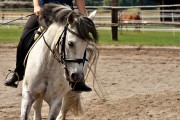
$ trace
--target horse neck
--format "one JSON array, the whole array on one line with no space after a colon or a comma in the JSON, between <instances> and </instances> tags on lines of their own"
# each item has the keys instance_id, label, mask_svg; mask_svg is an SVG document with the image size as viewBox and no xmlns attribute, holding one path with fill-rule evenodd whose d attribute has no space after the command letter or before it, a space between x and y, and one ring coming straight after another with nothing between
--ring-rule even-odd
<instances>
[{"instance_id":1,"label":"horse neck","mask_svg":"<svg viewBox=\"0 0 180 120\"><path fill-rule=\"evenodd\" d=\"M53 24L49 26L49 27L44 35L44 37L47 43L50 47L51 49L55 49L54 48L57 42L58 41L61 34L63 30L63 26L61 26L55 23L53 23Z\"/></svg>"},{"instance_id":2,"label":"horse neck","mask_svg":"<svg viewBox=\"0 0 180 120\"><path fill-rule=\"evenodd\" d=\"M58 40L63 30L63 26L61 26L57 24L53 23L54 24L50 25L39 41L37 43L35 47L37 51L38 52L40 53L42 58L47 58L45 57L50 56L48 57L54 59L53 55L52 50L55 50L55 47ZM50 61L51 61L51 59L47 60Z\"/></svg>"}]
</instances>

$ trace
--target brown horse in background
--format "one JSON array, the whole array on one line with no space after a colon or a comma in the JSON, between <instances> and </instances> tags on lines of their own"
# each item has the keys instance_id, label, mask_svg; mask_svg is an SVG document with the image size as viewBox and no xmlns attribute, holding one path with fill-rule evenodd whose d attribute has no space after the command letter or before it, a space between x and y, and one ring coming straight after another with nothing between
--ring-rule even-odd
<instances>
[{"instance_id":1,"label":"brown horse in background","mask_svg":"<svg viewBox=\"0 0 180 120\"><path fill-rule=\"evenodd\" d=\"M130 23L135 25L135 30L133 31L138 31L139 33L140 29L140 23L139 23L141 19L141 17L140 12L134 13L126 13L128 12L124 13L126 12L122 13L119 15L119 20L121 29L122 31L123 25L124 24ZM127 29L127 24L126 26L126 31Z\"/></svg>"}]
</instances>

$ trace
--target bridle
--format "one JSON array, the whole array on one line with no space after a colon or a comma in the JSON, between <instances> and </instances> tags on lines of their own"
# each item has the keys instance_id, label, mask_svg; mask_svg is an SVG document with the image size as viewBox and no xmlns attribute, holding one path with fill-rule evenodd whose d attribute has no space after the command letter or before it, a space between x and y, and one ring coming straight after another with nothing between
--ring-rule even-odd
<instances>
[{"instance_id":1,"label":"bridle","mask_svg":"<svg viewBox=\"0 0 180 120\"><path fill-rule=\"evenodd\" d=\"M58 41L56 45L59 46L57 45L61 45L61 53L60 54L61 58L61 62L62 64L66 64L66 62L75 62L79 63L79 64L84 62L84 58L80 59L68 58L66 56L65 46L66 40L67 31L71 33L76 36L76 37L81 38L79 34L75 33L75 32L68 28L68 23L64 28L64 29L61 35L60 36Z\"/></svg>"},{"instance_id":2,"label":"bridle","mask_svg":"<svg viewBox=\"0 0 180 120\"><path fill-rule=\"evenodd\" d=\"M59 63L64 65L64 68L67 72L67 65L66 63L74 62L76 63L80 63L78 64L83 63L83 65L86 60L87 62L86 55L85 56L86 52L84 53L84 57L81 59L71 58L67 58L66 55L65 47L66 39L67 31L71 33L76 36L76 37L81 38L81 36L70 29L68 28L69 24L68 23L65 27L64 25L64 29L61 34L56 44L56 49L58 50L61 44L61 50L60 54L58 51L58 53L54 50L52 50L46 41L44 35L42 35L45 43L48 48L53 54L54 57Z\"/></svg>"}]
</instances>

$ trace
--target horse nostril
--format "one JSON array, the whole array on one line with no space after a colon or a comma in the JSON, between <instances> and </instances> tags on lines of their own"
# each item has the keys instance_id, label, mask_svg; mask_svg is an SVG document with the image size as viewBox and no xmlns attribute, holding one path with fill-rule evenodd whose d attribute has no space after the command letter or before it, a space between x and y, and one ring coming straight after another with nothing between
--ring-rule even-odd
<instances>
[{"instance_id":1,"label":"horse nostril","mask_svg":"<svg viewBox=\"0 0 180 120\"><path fill-rule=\"evenodd\" d=\"M71 77L73 81L77 81L78 77L78 74L77 73L73 73L72 72Z\"/></svg>"},{"instance_id":2,"label":"horse nostril","mask_svg":"<svg viewBox=\"0 0 180 120\"><path fill-rule=\"evenodd\" d=\"M82 75L75 72L76 73L72 73L71 76L71 78L74 82L81 81L84 76L82 73Z\"/></svg>"}]
</instances>

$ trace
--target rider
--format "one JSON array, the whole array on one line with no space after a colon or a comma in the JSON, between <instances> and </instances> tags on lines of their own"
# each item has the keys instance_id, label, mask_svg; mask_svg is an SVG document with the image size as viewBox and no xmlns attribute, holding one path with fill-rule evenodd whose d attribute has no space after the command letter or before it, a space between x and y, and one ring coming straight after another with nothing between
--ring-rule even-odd
<instances>
[{"instance_id":1,"label":"rider","mask_svg":"<svg viewBox=\"0 0 180 120\"><path fill-rule=\"evenodd\" d=\"M31 16L27 22L24 28L21 36L20 41L17 48L16 59L16 67L11 77L6 79L4 85L17 88L17 86L16 82L23 79L24 74L25 70L25 68L23 64L25 57L29 49L34 42L34 39L32 39L34 35L34 30L38 28L40 26L38 20L39 11L40 11L44 4L51 3L64 4L68 5L73 8L73 0L33 0L34 9L34 13L36 14L31 15ZM87 86L84 82L85 81L83 81L76 83L72 83L71 86L72 87L74 91L82 91L80 92L87 91L85 92L91 91L91 88ZM85 16L86 16L85 1L83 0L75 0L76 5L80 12ZM25 38L26 36L26 40Z\"/></svg>"}]
</instances>

